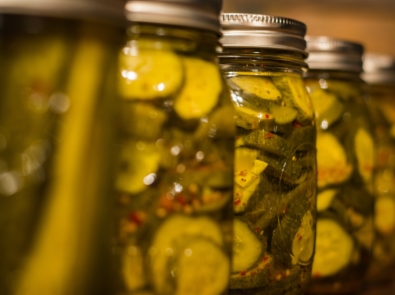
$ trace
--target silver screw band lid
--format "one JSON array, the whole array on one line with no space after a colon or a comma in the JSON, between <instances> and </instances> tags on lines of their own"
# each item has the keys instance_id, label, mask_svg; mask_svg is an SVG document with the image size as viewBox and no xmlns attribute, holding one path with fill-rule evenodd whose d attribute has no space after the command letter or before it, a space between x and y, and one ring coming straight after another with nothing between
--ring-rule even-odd
<instances>
[{"instance_id":1,"label":"silver screw band lid","mask_svg":"<svg viewBox=\"0 0 395 295\"><path fill-rule=\"evenodd\" d=\"M375 53L366 53L363 57L363 66L364 72L362 75L363 80L369 84L389 84L395 86L395 57L390 55Z\"/></svg>"},{"instance_id":2,"label":"silver screw band lid","mask_svg":"<svg viewBox=\"0 0 395 295\"><path fill-rule=\"evenodd\" d=\"M220 30L219 15L222 8L222 0L152 0L142 0L136 1L132 0L127 2L126 7L126 15L127 19L134 22L151 23L156 24L180 26L211 31L220 34Z\"/></svg>"},{"instance_id":3,"label":"silver screw band lid","mask_svg":"<svg viewBox=\"0 0 395 295\"><path fill-rule=\"evenodd\" d=\"M32 15L67 18L78 19L94 20L98 21L124 24L125 22L124 10L125 0L0 0L0 14L15 14Z\"/></svg>"},{"instance_id":4,"label":"silver screw band lid","mask_svg":"<svg viewBox=\"0 0 395 295\"><path fill-rule=\"evenodd\" d=\"M306 42L304 38L306 31L306 24L292 19L282 17L256 14L230 13L223 13L220 18L222 31L223 36L220 41L224 47L243 48L265 48L287 50L300 52L306 56Z\"/></svg>"},{"instance_id":5,"label":"silver screw band lid","mask_svg":"<svg viewBox=\"0 0 395 295\"><path fill-rule=\"evenodd\" d=\"M325 36L306 36L307 44L307 51L309 55L306 61L310 70L335 70L357 72L362 72L362 57L364 49L363 45L358 43L333 38Z\"/></svg>"}]
</instances>

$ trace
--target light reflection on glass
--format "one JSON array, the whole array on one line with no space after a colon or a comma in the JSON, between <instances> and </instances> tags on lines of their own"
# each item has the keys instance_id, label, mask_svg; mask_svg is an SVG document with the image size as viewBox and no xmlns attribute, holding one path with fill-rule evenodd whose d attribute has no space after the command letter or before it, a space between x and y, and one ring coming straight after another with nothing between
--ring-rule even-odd
<instances>
[{"instance_id":1,"label":"light reflection on glass","mask_svg":"<svg viewBox=\"0 0 395 295\"><path fill-rule=\"evenodd\" d=\"M173 156L176 156L180 153L181 149L179 146L173 146L170 151Z\"/></svg>"},{"instance_id":2,"label":"light reflection on glass","mask_svg":"<svg viewBox=\"0 0 395 295\"><path fill-rule=\"evenodd\" d=\"M154 183L156 179L156 174L152 173L148 175L143 179L144 184L146 185L150 185Z\"/></svg>"},{"instance_id":3,"label":"light reflection on glass","mask_svg":"<svg viewBox=\"0 0 395 295\"><path fill-rule=\"evenodd\" d=\"M320 87L323 89L327 89L328 87L327 81L324 79L320 79L319 82Z\"/></svg>"},{"instance_id":4,"label":"light reflection on glass","mask_svg":"<svg viewBox=\"0 0 395 295\"><path fill-rule=\"evenodd\" d=\"M138 76L136 72L132 71L122 70L121 74L123 78L128 79L126 80L132 81L136 80Z\"/></svg>"},{"instance_id":5,"label":"light reflection on glass","mask_svg":"<svg viewBox=\"0 0 395 295\"><path fill-rule=\"evenodd\" d=\"M202 151L198 151L196 154L196 158L199 162L200 161L204 159L204 152Z\"/></svg>"},{"instance_id":6,"label":"light reflection on glass","mask_svg":"<svg viewBox=\"0 0 395 295\"><path fill-rule=\"evenodd\" d=\"M215 137L217 131L217 127L216 125L212 125L209 131L208 136L211 138Z\"/></svg>"},{"instance_id":7,"label":"light reflection on glass","mask_svg":"<svg viewBox=\"0 0 395 295\"><path fill-rule=\"evenodd\" d=\"M178 183L174 183L174 189L176 193L180 193L183 189L183 186L182 185Z\"/></svg>"},{"instance_id":8,"label":"light reflection on glass","mask_svg":"<svg viewBox=\"0 0 395 295\"><path fill-rule=\"evenodd\" d=\"M69 97L66 95L62 93L57 92L57 93L52 94L49 100L49 106L52 111L56 113L61 114L67 112L69 108L71 103Z\"/></svg>"},{"instance_id":9,"label":"light reflection on glass","mask_svg":"<svg viewBox=\"0 0 395 295\"><path fill-rule=\"evenodd\" d=\"M327 120L323 120L321 123L321 127L324 131L325 130L328 128L328 121Z\"/></svg>"},{"instance_id":10,"label":"light reflection on glass","mask_svg":"<svg viewBox=\"0 0 395 295\"><path fill-rule=\"evenodd\" d=\"M166 88L165 87L164 83L160 83L160 85L159 83L157 87L158 91L162 91Z\"/></svg>"},{"instance_id":11,"label":"light reflection on glass","mask_svg":"<svg viewBox=\"0 0 395 295\"><path fill-rule=\"evenodd\" d=\"M0 175L0 194L7 196L13 195L19 191L23 185L23 178L16 172L5 172L1 174Z\"/></svg>"}]
</instances>

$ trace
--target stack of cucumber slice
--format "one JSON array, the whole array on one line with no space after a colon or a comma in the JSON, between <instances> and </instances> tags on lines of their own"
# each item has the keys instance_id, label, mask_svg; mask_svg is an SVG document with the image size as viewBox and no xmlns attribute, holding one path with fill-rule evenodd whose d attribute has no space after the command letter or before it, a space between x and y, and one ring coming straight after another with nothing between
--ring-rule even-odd
<instances>
[{"instance_id":1,"label":"stack of cucumber slice","mask_svg":"<svg viewBox=\"0 0 395 295\"><path fill-rule=\"evenodd\" d=\"M120 54L120 70L119 91L122 98L122 109L119 119L121 136L117 142L120 147L118 170L116 181L117 196L121 204L118 211L120 224L116 244L118 250L120 279L119 284L120 293L171 295L215 295L224 293L229 283L231 244L232 199L235 125L234 109L215 60L209 60L192 51L184 52L191 44L178 43L173 40L154 40L142 38L127 45ZM263 169L261 161L256 160L256 170Z\"/></svg>"},{"instance_id":2,"label":"stack of cucumber slice","mask_svg":"<svg viewBox=\"0 0 395 295\"><path fill-rule=\"evenodd\" d=\"M314 249L315 227L315 205L316 169L315 140L316 132L312 104L301 78L298 74L238 73L227 77L237 115L237 136L235 162L235 177L234 208L235 218L232 273L230 285L232 294L301 294L307 285L306 274L310 271Z\"/></svg>"},{"instance_id":3,"label":"stack of cucumber slice","mask_svg":"<svg viewBox=\"0 0 395 295\"><path fill-rule=\"evenodd\" d=\"M326 80L322 79L318 80L307 78L306 83L312 98L317 119L317 164L318 168L317 225L317 242L312 274L316 284L311 288L323 288L322 281L345 284L359 279L366 269L373 238L372 218L373 210L372 185L372 175L374 160L374 145L370 124L359 85L353 82L330 79Z\"/></svg>"}]
</instances>

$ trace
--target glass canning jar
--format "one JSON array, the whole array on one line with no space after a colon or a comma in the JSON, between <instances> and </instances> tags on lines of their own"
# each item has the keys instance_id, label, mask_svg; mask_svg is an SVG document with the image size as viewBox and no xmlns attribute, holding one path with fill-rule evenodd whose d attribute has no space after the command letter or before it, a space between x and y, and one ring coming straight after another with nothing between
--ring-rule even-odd
<instances>
[{"instance_id":1,"label":"glass canning jar","mask_svg":"<svg viewBox=\"0 0 395 295\"><path fill-rule=\"evenodd\" d=\"M230 284L230 294L305 294L310 277L313 258L315 235L316 171L316 130L312 103L304 85L302 74L306 69L305 35L306 27L303 23L286 18L252 14L227 13L221 16L223 36L221 40L224 48L220 55L221 70L230 87L232 100L236 110L237 138L235 148L234 195L234 235L232 272Z\"/></svg>"},{"instance_id":2,"label":"glass canning jar","mask_svg":"<svg viewBox=\"0 0 395 295\"><path fill-rule=\"evenodd\" d=\"M111 134L112 110L115 106L116 72L117 51L121 48L124 25L123 3L116 1L81 1L56 0L46 1L0 0L0 217L0 294L7 295L15 294L66 295L106 294L106 257L111 258L109 248L104 246L109 237L103 230L107 223L104 212L109 208L107 201L111 186L105 175L112 162Z\"/></svg>"},{"instance_id":3,"label":"glass canning jar","mask_svg":"<svg viewBox=\"0 0 395 295\"><path fill-rule=\"evenodd\" d=\"M307 36L307 45L309 70L305 75L305 81L313 102L317 123L317 156L318 178L317 213L317 236L311 283L308 294L357 294L363 285L363 279L369 263L373 237L373 186L374 140L371 122L364 99L364 84L361 79L363 46L357 43L322 36L316 37Z\"/></svg>"},{"instance_id":4,"label":"glass canning jar","mask_svg":"<svg viewBox=\"0 0 395 295\"><path fill-rule=\"evenodd\" d=\"M222 1L190 1L128 1L126 8L127 18L131 21L127 31L128 40L119 55L119 92L122 100L118 118L119 136L116 141L119 148L119 159L115 182L116 228L114 248L116 294L177 294L182 295L225 294L228 286L232 237L232 201L235 129L234 112L228 89L219 69L217 58L219 46L219 13Z\"/></svg>"},{"instance_id":5,"label":"glass canning jar","mask_svg":"<svg viewBox=\"0 0 395 295\"><path fill-rule=\"evenodd\" d=\"M375 199L374 226L376 233L373 245L372 258L368 273L367 279L371 287L372 294L379 294L378 290L393 282L395 278L394 274L395 266L395 189L394 181L395 173L395 58L389 55L374 53L366 53L363 58L363 63L364 71L362 75L363 80L367 83L368 107L373 119L375 135L376 149L376 163L374 177L374 195Z\"/></svg>"}]
</instances>

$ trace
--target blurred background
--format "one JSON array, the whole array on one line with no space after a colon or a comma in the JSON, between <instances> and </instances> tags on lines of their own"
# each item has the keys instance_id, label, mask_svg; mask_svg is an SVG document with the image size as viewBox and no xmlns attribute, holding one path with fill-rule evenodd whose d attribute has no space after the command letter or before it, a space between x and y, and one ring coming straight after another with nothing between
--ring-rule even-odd
<instances>
[{"instance_id":1,"label":"blurred background","mask_svg":"<svg viewBox=\"0 0 395 295\"><path fill-rule=\"evenodd\" d=\"M356 42L364 44L365 52L373 52L389 54L395 56L395 0L329 0L325 1L313 0L277 0L273 1L257 0L223 0L223 12L236 12L266 14L291 18L302 22L307 25L307 35L325 35Z\"/></svg>"}]
</instances>

